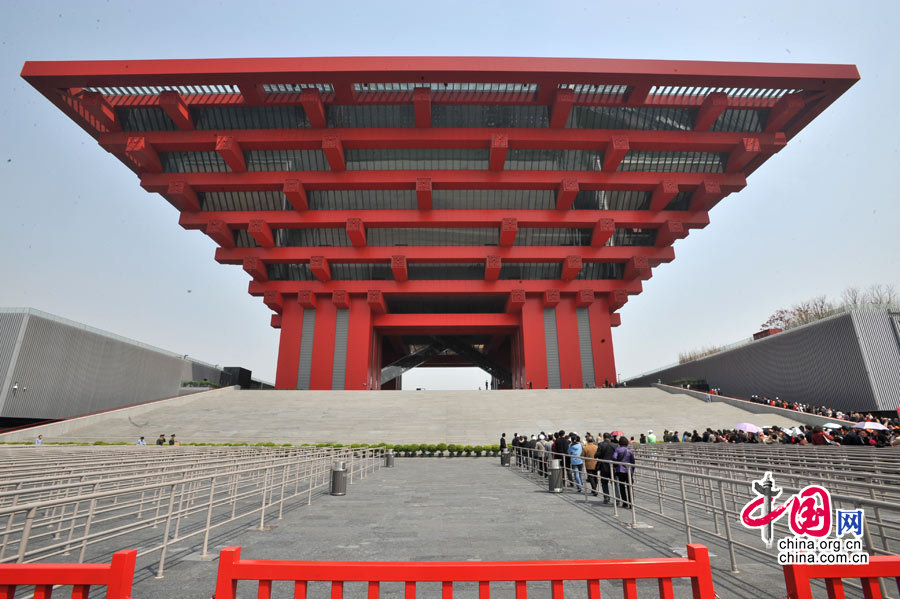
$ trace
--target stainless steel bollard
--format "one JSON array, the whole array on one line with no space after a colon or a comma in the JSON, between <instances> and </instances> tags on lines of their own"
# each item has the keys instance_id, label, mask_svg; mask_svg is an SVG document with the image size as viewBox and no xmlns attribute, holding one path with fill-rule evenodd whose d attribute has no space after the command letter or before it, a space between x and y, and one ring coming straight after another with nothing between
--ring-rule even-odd
<instances>
[{"instance_id":1,"label":"stainless steel bollard","mask_svg":"<svg viewBox=\"0 0 900 599\"><path fill-rule=\"evenodd\" d=\"M501 466L509 467L510 465L511 454L507 448L504 448L501 453Z\"/></svg>"},{"instance_id":2,"label":"stainless steel bollard","mask_svg":"<svg viewBox=\"0 0 900 599\"><path fill-rule=\"evenodd\" d=\"M332 470L331 487L330 494L336 496L342 496L346 495L347 487L347 471L345 461L333 462Z\"/></svg>"},{"instance_id":3,"label":"stainless steel bollard","mask_svg":"<svg viewBox=\"0 0 900 599\"><path fill-rule=\"evenodd\" d=\"M560 459L553 459L550 461L549 474L549 491L552 493L559 493L563 492L564 477L563 474L562 464Z\"/></svg>"},{"instance_id":4,"label":"stainless steel bollard","mask_svg":"<svg viewBox=\"0 0 900 599\"><path fill-rule=\"evenodd\" d=\"M394 467L394 455L393 450L388 450L385 454L385 467L390 468Z\"/></svg>"}]
</instances>

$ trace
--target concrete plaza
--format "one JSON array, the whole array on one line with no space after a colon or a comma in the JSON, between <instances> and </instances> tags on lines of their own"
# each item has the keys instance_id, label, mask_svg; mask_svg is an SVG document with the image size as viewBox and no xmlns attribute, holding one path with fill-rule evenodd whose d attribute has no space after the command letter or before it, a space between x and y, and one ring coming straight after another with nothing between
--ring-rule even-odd
<instances>
[{"instance_id":1,"label":"concrete plaza","mask_svg":"<svg viewBox=\"0 0 900 599\"><path fill-rule=\"evenodd\" d=\"M346 497L320 496L312 504L286 509L283 520L267 519L265 531L256 530L259 521L220 534L210 541L216 552L224 546L241 545L244 559L372 561L430 561L600 559L676 556L685 549L684 531L639 512L640 527L632 529L630 512L620 511L617 517L612 508L595 501L586 505L577 495L552 495L541 485L499 465L499 458L399 458L394 469L383 469L352 485ZM164 579L155 579L157 553L139 559L133 595L136 599L209 599L214 590L217 559L201 560L199 543L171 546ZM777 598L785 594L782 575L774 560L740 557L740 574L732 574L725 547L707 538L693 539L710 547L717 593L722 597ZM566 583L566 597L586 597L584 582ZM362 583L347 583L344 593L347 599L366 596ZM382 584L381 597L403 597L402 584ZM494 597L513 597L513 583L492 584ZM330 590L322 583L310 584L310 599L328 598ZM419 584L418 597L440 597L438 584ZM477 597L475 584L455 585L455 597ZM622 597L620 583L602 583L603 597ZM292 597L290 584L275 582L272 597ZM532 597L549 597L549 585L528 585ZM649 582L637 585L641 596L657 596L656 584ZM256 590L250 582L241 582L238 596L255 597ZM676 597L690 596L690 585L685 581L675 582Z\"/></svg>"}]
</instances>

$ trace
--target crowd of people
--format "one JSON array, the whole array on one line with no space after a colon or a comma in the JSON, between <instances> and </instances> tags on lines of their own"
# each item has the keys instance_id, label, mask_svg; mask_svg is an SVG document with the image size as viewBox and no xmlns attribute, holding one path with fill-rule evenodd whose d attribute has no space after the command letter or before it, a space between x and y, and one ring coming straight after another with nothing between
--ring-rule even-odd
<instances>
[{"instance_id":1,"label":"crowd of people","mask_svg":"<svg viewBox=\"0 0 900 599\"><path fill-rule=\"evenodd\" d=\"M793 428L784 428L775 426L756 432L734 429L723 429L715 430L708 428L701 433L696 430L682 432L664 430L661 441L650 431L646 434L641 434L637 442L641 444L648 443L685 443L689 442L718 443L741 443L803 445L839 445L884 447L900 446L900 426L886 430L870 430L846 427L831 429L819 426L809 426L801 425Z\"/></svg>"},{"instance_id":2,"label":"crowd of people","mask_svg":"<svg viewBox=\"0 0 900 599\"><path fill-rule=\"evenodd\" d=\"M631 486L633 482L635 458L629 439L623 435L616 436L612 433L598 433L596 438L590 433L585 433L583 439L578 433L561 430L557 432L526 435L514 434L511 442L507 442L506 433L502 434L500 441L501 452L510 448L518 465L546 477L550 474L551 460L557 459L562 462L566 484L583 493L586 483L595 497L599 495L598 486L602 491L605 503L609 503L616 495L615 488L610 489L610 484L618 485L617 506L631 510L632 502Z\"/></svg>"},{"instance_id":3,"label":"crowd of people","mask_svg":"<svg viewBox=\"0 0 900 599\"><path fill-rule=\"evenodd\" d=\"M771 398L754 394L750 396L749 401L760 404L806 413L850 421L855 423L862 422L877 422L885 426L892 427L900 427L900 418L895 418L877 417L870 413L852 412L847 413L824 406L819 406L790 401L781 400L779 397Z\"/></svg>"}]
</instances>

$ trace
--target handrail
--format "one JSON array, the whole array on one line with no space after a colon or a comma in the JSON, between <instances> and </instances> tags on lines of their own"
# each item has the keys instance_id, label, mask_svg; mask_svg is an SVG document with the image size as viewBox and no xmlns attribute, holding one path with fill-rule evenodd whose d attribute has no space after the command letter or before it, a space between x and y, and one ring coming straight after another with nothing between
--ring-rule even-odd
<instances>
[{"instance_id":1,"label":"handrail","mask_svg":"<svg viewBox=\"0 0 900 599\"><path fill-rule=\"evenodd\" d=\"M561 599L564 580L585 580L590 599L600 599L600 580L622 580L625 599L637 599L636 579L658 579L661 598L673 599L672 579L690 578L695 599L715 599L715 595L707 547L691 543L687 547L687 558L677 558L504 562L333 562L240 560L240 547L227 547L220 552L215 599L235 599L238 580L259 580L257 598L268 599L273 581L294 581L300 597L304 597L308 581L327 581L332 583L332 597L342 597L343 583L351 581L368 582L369 597L378 597L380 582L405 582L405 598L415 599L417 582L441 582L443 599L453 599L453 582L479 582L479 599L490 599L490 583L496 581L515 581L517 599L527 599L527 581L549 581L555 598Z\"/></svg>"},{"instance_id":2,"label":"handrail","mask_svg":"<svg viewBox=\"0 0 900 599\"><path fill-rule=\"evenodd\" d=\"M106 599L130 599L137 551L132 549L114 553L109 564L0 564L0 597L12 599L15 595L17 586L35 585L34 597L50 598L54 585L74 585L72 597L87 598L92 586L107 586Z\"/></svg>"}]
</instances>

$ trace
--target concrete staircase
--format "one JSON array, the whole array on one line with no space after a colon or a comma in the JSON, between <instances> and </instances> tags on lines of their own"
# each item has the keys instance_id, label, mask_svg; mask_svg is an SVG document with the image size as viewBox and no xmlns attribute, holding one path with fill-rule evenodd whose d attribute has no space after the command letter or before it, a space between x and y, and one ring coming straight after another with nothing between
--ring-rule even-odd
<instances>
[{"instance_id":1,"label":"concrete staircase","mask_svg":"<svg viewBox=\"0 0 900 599\"><path fill-rule=\"evenodd\" d=\"M637 438L651 428L661 437L663 429L678 430L733 427L738 422L751 422L760 426L797 424L783 415L765 413L754 414L724 403L715 403L650 388L489 391L243 391L227 388L164 400L0 435L0 441L30 441L42 433L46 441L136 441L142 434L151 445L160 433L173 434L182 442L251 442L270 441L278 443L328 442L351 443L432 443L497 444L501 433L533 433L557 430L598 433L617 429Z\"/></svg>"}]
</instances>

